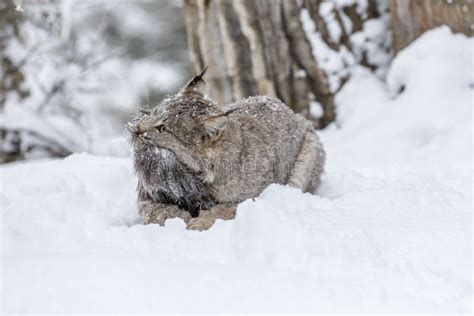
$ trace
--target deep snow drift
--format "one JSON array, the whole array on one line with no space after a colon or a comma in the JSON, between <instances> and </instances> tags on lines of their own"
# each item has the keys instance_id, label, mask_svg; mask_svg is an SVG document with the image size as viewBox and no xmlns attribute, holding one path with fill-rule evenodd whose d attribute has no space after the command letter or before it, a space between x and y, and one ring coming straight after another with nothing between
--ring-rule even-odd
<instances>
[{"instance_id":1,"label":"deep snow drift","mask_svg":"<svg viewBox=\"0 0 474 316\"><path fill-rule=\"evenodd\" d=\"M250 311L287 312L291 311L468 312L472 301L471 266L472 240L472 165L472 41L442 28L428 32L397 56L391 67L386 85L364 69L356 69L352 78L338 95L340 127L333 126L321 134L328 154L327 170L318 196L304 194L293 188L272 185L257 198L240 204L236 221L220 221L208 232L187 231L180 220L168 221L166 227L140 225L135 205L135 183L130 159L101 157L78 153L63 160L19 163L1 167L0 199L2 216L2 299L4 312L93 312Z\"/></svg>"}]
</instances>

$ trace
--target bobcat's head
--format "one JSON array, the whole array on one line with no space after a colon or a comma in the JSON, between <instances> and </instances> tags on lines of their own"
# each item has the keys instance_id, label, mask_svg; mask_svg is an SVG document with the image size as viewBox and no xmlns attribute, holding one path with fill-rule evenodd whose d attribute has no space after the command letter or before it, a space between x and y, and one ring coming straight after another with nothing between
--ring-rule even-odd
<instances>
[{"instance_id":1,"label":"bobcat's head","mask_svg":"<svg viewBox=\"0 0 474 316\"><path fill-rule=\"evenodd\" d=\"M197 175L201 175L205 164L206 150L213 146L225 130L227 123L227 113L223 112L219 107L202 92L204 82L202 78L206 70L206 67L201 73L195 76L175 95L166 98L159 105L152 109L143 109L139 111L134 119L128 125L128 129L131 134L131 139L136 154L145 151L159 155L173 156L176 160Z\"/></svg>"}]
</instances>

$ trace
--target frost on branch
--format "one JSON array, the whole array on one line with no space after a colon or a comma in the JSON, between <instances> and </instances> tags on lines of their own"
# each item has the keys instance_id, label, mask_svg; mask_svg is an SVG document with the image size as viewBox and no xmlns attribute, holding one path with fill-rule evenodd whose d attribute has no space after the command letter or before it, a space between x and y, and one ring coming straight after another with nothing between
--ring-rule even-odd
<instances>
[{"instance_id":1,"label":"frost on branch","mask_svg":"<svg viewBox=\"0 0 474 316\"><path fill-rule=\"evenodd\" d=\"M73 97L81 89L80 82L85 82L92 73L87 68L92 59L98 57L98 52L93 50L84 55L64 36L68 26L64 18L65 6L52 1L45 1L40 4L24 7L17 1L13 3L9 1L0 5L0 41L2 68L2 77L0 107L0 162L42 157L63 157L75 151L85 150L87 146L87 136L81 124L82 110L73 102Z\"/></svg>"}]
</instances>

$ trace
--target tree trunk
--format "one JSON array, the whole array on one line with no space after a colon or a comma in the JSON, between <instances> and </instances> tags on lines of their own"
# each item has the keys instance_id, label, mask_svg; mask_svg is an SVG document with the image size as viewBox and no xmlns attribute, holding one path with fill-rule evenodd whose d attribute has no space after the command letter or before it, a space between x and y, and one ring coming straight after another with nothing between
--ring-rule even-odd
<instances>
[{"instance_id":1,"label":"tree trunk","mask_svg":"<svg viewBox=\"0 0 474 316\"><path fill-rule=\"evenodd\" d=\"M207 65L209 69L206 75L209 89L213 97L220 103L227 103L248 96L258 94L272 95L278 97L295 111L303 114L314 121L316 127L323 128L335 119L334 93L339 89L347 78L347 74L341 74L340 69L330 70L339 73L335 84L331 84L331 73L319 64L326 62L326 56L320 61L316 54L318 50L308 33L308 26L314 25L313 35L321 39L318 45L337 54L342 47L351 54L353 53L349 35L362 30L363 22L379 15L375 6L375 1L371 0L369 6L364 13L356 4L346 5L327 4L322 1L270 0L185 0L185 13L189 45L194 70L197 72ZM322 111L319 116L310 111L310 105L320 104ZM341 60L341 68L347 67L349 63ZM327 16L322 18L321 11ZM333 18L330 22L326 17ZM334 33L340 34L335 38Z\"/></svg>"},{"instance_id":2,"label":"tree trunk","mask_svg":"<svg viewBox=\"0 0 474 316\"><path fill-rule=\"evenodd\" d=\"M185 1L185 11L189 46L191 50L192 61L196 72L208 65L209 69L206 75L209 89L216 100L221 103L231 102L247 96L261 94L277 96L296 111L301 112L308 107L308 94L311 90L325 100L327 111L325 121L332 121L334 114L333 98L329 92L327 83L311 53L310 45L304 35L295 1L278 0L274 1L236 1L224 0L202 1ZM313 87L309 87L306 78L297 78L293 75L303 66L313 82ZM300 46L302 50L298 57L294 44Z\"/></svg>"},{"instance_id":3,"label":"tree trunk","mask_svg":"<svg viewBox=\"0 0 474 316\"><path fill-rule=\"evenodd\" d=\"M474 1L470 0L391 0L390 4L393 41L393 46L396 52L407 46L419 36L426 31L432 28L442 25L447 25L451 28L453 32L460 32L472 37L474 22Z\"/></svg>"}]
</instances>

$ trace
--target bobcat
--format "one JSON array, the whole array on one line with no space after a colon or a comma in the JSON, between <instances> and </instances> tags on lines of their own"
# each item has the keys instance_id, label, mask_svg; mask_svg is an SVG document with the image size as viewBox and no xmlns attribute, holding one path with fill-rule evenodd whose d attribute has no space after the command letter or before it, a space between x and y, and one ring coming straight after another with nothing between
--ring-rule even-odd
<instances>
[{"instance_id":1,"label":"bobcat","mask_svg":"<svg viewBox=\"0 0 474 316\"><path fill-rule=\"evenodd\" d=\"M163 226L167 218L179 217L185 221L188 229L206 230L218 219L234 219L237 204L249 198L257 196L271 183L287 184L313 194L319 184L325 161L325 151L310 122L301 116L296 114L278 99L266 96L256 96L247 98L222 107L215 103L203 92L205 68L201 73L193 77L176 95L168 97L153 109L140 109L128 126L134 153L134 168L138 178L138 210L145 223L157 223Z\"/></svg>"}]
</instances>

